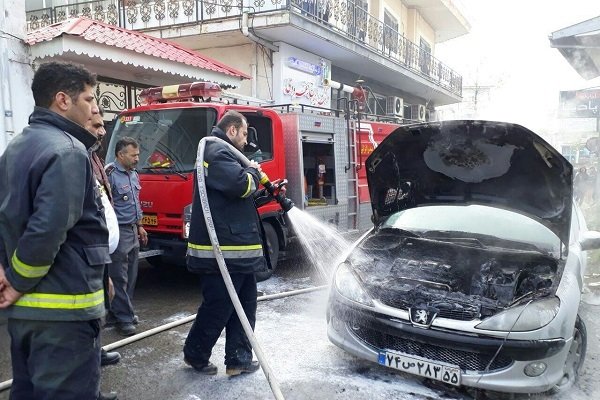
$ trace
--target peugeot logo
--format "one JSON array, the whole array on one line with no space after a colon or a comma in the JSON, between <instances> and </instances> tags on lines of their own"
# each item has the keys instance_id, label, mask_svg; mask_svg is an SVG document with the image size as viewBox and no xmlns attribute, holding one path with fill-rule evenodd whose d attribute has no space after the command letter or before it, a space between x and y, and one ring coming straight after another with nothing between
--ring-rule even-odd
<instances>
[{"instance_id":1,"label":"peugeot logo","mask_svg":"<svg viewBox=\"0 0 600 400\"><path fill-rule=\"evenodd\" d=\"M420 308L409 308L409 314L411 323L415 326L426 328L429 328L437 315L437 313L435 310Z\"/></svg>"},{"instance_id":2,"label":"peugeot logo","mask_svg":"<svg viewBox=\"0 0 600 400\"><path fill-rule=\"evenodd\" d=\"M416 323L423 324L427 324L428 314L429 313L425 310L418 310L415 312L415 316L414 320Z\"/></svg>"}]
</instances>

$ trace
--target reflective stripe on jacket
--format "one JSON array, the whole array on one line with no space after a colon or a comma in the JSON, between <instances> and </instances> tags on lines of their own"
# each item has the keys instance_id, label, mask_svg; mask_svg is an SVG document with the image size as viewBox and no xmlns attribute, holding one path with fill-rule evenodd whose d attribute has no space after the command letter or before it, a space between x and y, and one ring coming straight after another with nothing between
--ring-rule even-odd
<instances>
[{"instance_id":1,"label":"reflective stripe on jacket","mask_svg":"<svg viewBox=\"0 0 600 400\"><path fill-rule=\"evenodd\" d=\"M95 144L96 138L82 127L47 109L36 107L30 118L30 125L11 141L0 158L0 212L0 261L5 267L7 279L14 288L24 294L17 302L6 310L8 318L66 321L99 319L104 313L102 276L105 264L110 261L108 250L108 234L100 197L86 148Z\"/></svg>"},{"instance_id":2,"label":"reflective stripe on jacket","mask_svg":"<svg viewBox=\"0 0 600 400\"><path fill-rule=\"evenodd\" d=\"M227 145L217 142L207 142L205 147L204 166L207 195L214 225L222 253L229 271L236 273L251 273L267 270L268 261L265 257L266 250L264 246L262 225L252 197L259 185L258 171L254 168L244 167ZM195 175L195 182L190 229L187 253L188 259L187 263L189 271L203 273L218 273L218 267L205 223L197 187L197 180ZM214 128L211 134L229 142L229 140L219 128Z\"/></svg>"}]
</instances>

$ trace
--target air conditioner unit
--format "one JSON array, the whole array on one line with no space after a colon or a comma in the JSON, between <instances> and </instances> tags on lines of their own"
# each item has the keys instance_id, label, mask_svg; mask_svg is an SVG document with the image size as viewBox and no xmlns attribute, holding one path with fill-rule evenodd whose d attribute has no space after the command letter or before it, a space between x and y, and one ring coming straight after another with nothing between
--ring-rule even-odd
<instances>
[{"instance_id":1,"label":"air conditioner unit","mask_svg":"<svg viewBox=\"0 0 600 400\"><path fill-rule=\"evenodd\" d=\"M402 98L394 96L388 96L386 102L386 115L392 115L398 117L403 117L404 113L404 103Z\"/></svg>"},{"instance_id":2,"label":"air conditioner unit","mask_svg":"<svg viewBox=\"0 0 600 400\"><path fill-rule=\"evenodd\" d=\"M419 105L412 105L411 108L411 119L423 122L426 121L426 109L425 105L417 104Z\"/></svg>"}]
</instances>

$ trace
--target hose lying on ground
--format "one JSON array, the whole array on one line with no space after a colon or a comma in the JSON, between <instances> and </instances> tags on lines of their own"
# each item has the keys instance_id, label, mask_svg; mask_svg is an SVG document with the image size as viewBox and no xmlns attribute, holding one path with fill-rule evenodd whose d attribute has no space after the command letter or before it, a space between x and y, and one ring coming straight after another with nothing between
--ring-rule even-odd
<instances>
[{"instance_id":1,"label":"hose lying on ground","mask_svg":"<svg viewBox=\"0 0 600 400\"><path fill-rule=\"evenodd\" d=\"M132 343L136 342L178 326L194 321L196 314L194 314L148 330L115 342L103 346L104 351L111 351ZM300 289L290 291L261 296L257 298L257 301L268 301L307 293L328 288L328 284L320 286ZM0 383L0 392L10 389L13 380L11 379Z\"/></svg>"}]
</instances>

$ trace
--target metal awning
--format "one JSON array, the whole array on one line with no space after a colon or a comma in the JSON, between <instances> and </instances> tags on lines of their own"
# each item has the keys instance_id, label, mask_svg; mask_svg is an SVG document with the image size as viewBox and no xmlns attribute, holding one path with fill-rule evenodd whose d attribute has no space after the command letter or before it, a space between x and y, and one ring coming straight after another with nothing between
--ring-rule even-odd
<instances>
[{"instance_id":1,"label":"metal awning","mask_svg":"<svg viewBox=\"0 0 600 400\"><path fill-rule=\"evenodd\" d=\"M552 33L549 38L552 47L558 49L563 56L580 75L585 79L592 79L600 76L600 16L588 20L568 27Z\"/></svg>"},{"instance_id":2,"label":"metal awning","mask_svg":"<svg viewBox=\"0 0 600 400\"><path fill-rule=\"evenodd\" d=\"M169 41L157 38L135 31L131 31L97 21L81 17L50 25L27 34L25 42L31 46L31 54L36 62L53 60L72 61L83 65L98 75L150 85L162 86L190 81L206 81L213 82L225 87L238 87L243 79L250 79L250 76L213 59Z\"/></svg>"}]
</instances>

